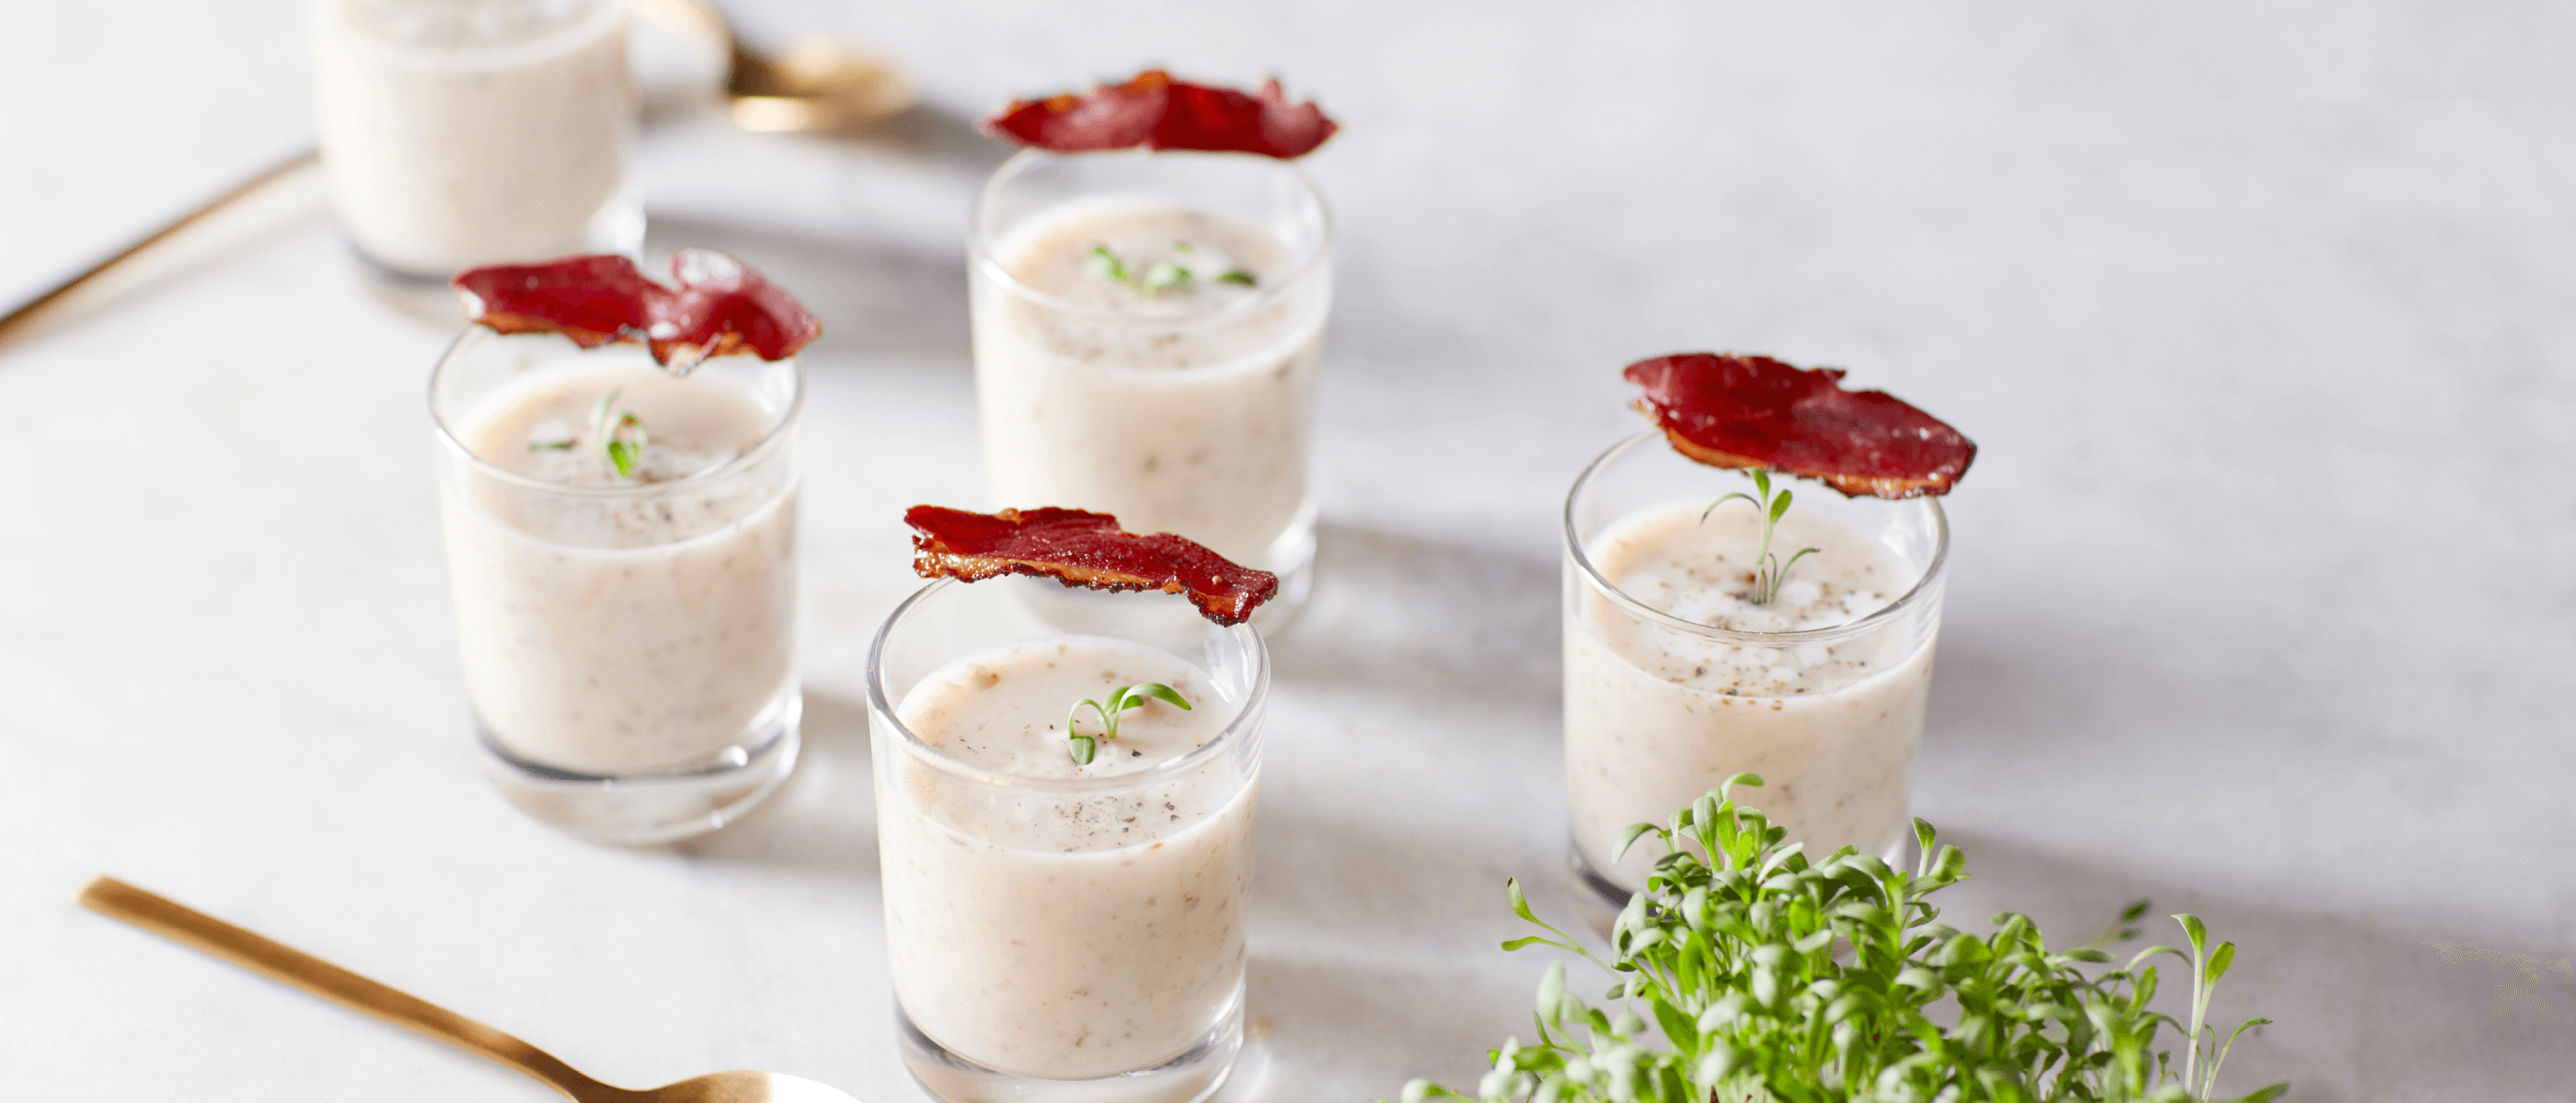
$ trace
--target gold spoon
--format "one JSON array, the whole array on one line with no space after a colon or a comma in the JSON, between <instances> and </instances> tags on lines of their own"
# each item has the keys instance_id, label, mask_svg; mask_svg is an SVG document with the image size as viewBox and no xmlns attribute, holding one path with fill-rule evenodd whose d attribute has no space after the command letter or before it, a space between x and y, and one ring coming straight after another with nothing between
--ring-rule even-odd
<instances>
[{"instance_id":1,"label":"gold spoon","mask_svg":"<svg viewBox=\"0 0 2576 1103\"><path fill-rule=\"evenodd\" d=\"M914 88L900 67L820 37L803 37L775 60L742 45L711 0L646 0L639 8L648 19L711 40L731 57L725 92L730 115L737 126L765 132L854 130L899 114L918 102ZM0 340L30 324L52 304L194 223L316 162L317 151L307 147L104 260L0 316Z\"/></svg>"},{"instance_id":2,"label":"gold spoon","mask_svg":"<svg viewBox=\"0 0 2576 1103\"><path fill-rule=\"evenodd\" d=\"M218 196L86 270L75 275L0 316L0 340L32 323L46 308L119 265L228 206L316 163L317 151L308 147L270 166Z\"/></svg>"},{"instance_id":3,"label":"gold spoon","mask_svg":"<svg viewBox=\"0 0 2576 1103\"><path fill-rule=\"evenodd\" d=\"M515 1037L116 879L102 876L89 881L76 898L81 905L353 1009L501 1063L549 1085L575 1103L858 1103L852 1096L813 1081L759 1071L722 1072L645 1090L622 1089L600 1083Z\"/></svg>"},{"instance_id":4,"label":"gold spoon","mask_svg":"<svg viewBox=\"0 0 2576 1103\"><path fill-rule=\"evenodd\" d=\"M775 59L744 46L711 0L645 0L638 9L647 19L683 34L692 34L711 41L730 56L725 92L733 122L747 129L766 132L854 130L912 108L918 97L906 74L896 65L822 36L804 36Z\"/></svg>"}]
</instances>

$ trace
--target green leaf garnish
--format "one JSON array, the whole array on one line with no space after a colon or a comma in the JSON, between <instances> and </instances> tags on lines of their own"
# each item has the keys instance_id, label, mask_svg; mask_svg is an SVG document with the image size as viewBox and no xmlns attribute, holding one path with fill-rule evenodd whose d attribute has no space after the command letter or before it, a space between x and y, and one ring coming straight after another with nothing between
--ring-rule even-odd
<instances>
[{"instance_id":1,"label":"green leaf garnish","mask_svg":"<svg viewBox=\"0 0 2576 1103\"><path fill-rule=\"evenodd\" d=\"M1193 267L1178 261L1160 261L1144 266L1142 271L1101 244L1094 244L1086 258L1085 267L1089 272L1125 286L1142 296L1153 296L1165 291L1189 290L1198 279ZM1214 277L1212 282L1255 286L1256 280L1252 273L1239 269L1231 269ZM1196 256L1195 248L1185 241L1174 241L1173 248L1175 253L1185 258Z\"/></svg>"},{"instance_id":2,"label":"green leaf garnish","mask_svg":"<svg viewBox=\"0 0 2576 1103\"><path fill-rule=\"evenodd\" d=\"M1086 270L1134 288L1138 285L1123 260L1107 249L1105 245L1095 244L1085 262Z\"/></svg>"},{"instance_id":3,"label":"green leaf garnish","mask_svg":"<svg viewBox=\"0 0 2576 1103\"><path fill-rule=\"evenodd\" d=\"M1092 699L1081 700L1069 711L1066 728L1071 744L1069 749L1072 760L1078 765L1088 765L1094 760L1098 743L1116 739L1120 715L1127 710L1142 706L1148 698L1163 700L1185 711L1193 707L1178 691L1163 683L1144 683L1119 688L1111 693L1106 704ZM1099 717L1100 735L1084 735L1076 730L1075 723L1082 709L1088 705Z\"/></svg>"},{"instance_id":4,"label":"green leaf garnish","mask_svg":"<svg viewBox=\"0 0 2576 1103\"><path fill-rule=\"evenodd\" d=\"M638 455L638 449L636 445L620 440L611 440L606 446L606 452L620 477L631 477Z\"/></svg>"},{"instance_id":5,"label":"green leaf garnish","mask_svg":"<svg viewBox=\"0 0 2576 1103\"><path fill-rule=\"evenodd\" d=\"M632 412L612 416L615 402L623 394L621 388L609 391L594 408L590 421L589 438L599 441L605 455L620 478L632 478L648 440L640 418ZM571 441L560 447L571 447Z\"/></svg>"},{"instance_id":6,"label":"green leaf garnish","mask_svg":"<svg viewBox=\"0 0 2576 1103\"><path fill-rule=\"evenodd\" d=\"M1590 1007L1569 992L1562 961L1549 964L1537 989L1534 1044L1511 1039L1489 1053L1493 1068L1470 1094L1418 1079L1404 1087L1404 1100L1465 1099L1497 1103L1636 1103L2080 1100L2098 1103L2181 1103L2214 1098L2218 1068L2238 1036L2270 1020L2250 1019L2222 1042L2204 1021L2212 988L2234 958L2231 942L2209 950L2198 918L2178 915L2193 951L2151 947L2121 969L2087 977L2076 963L2104 959L2100 945L2133 936L2147 905L2132 905L2093 945L2052 953L2032 920L2008 911L1992 918L1999 929L1982 938L1940 924L1930 895L1965 878L1964 856L1917 819L1924 858L1909 872L1846 847L1815 863L1760 811L1727 799L1731 786L1760 780L1740 775L1673 816L1673 827L1639 826L1666 847L1647 883L1614 924L1607 960L1534 916L1516 879L1506 884L1512 911L1547 933L1510 941L1505 950L1544 944L1577 955L1613 974L1616 1014ZM2184 958L2194 967L2190 1024L2149 1009L2157 973L2143 962L2162 953ZM2189 1032L2179 1070L2157 1045L2166 1027ZM2258 1103L2286 1094L2285 1082L2240 1097Z\"/></svg>"},{"instance_id":7,"label":"green leaf garnish","mask_svg":"<svg viewBox=\"0 0 2576 1103\"><path fill-rule=\"evenodd\" d=\"M530 442L529 450L571 450L577 442L568 440L557 442Z\"/></svg>"},{"instance_id":8,"label":"green leaf garnish","mask_svg":"<svg viewBox=\"0 0 2576 1103\"><path fill-rule=\"evenodd\" d=\"M1762 526L1755 560L1757 568L1754 604L1766 605L1776 598L1790 567L1806 555L1818 553L1820 549L1809 547L1795 552L1786 563L1780 563L1770 549L1774 528L1790 506L1794 496L1785 486L1774 496L1767 470L1756 467L1751 472L1759 496L1735 492L1722 496L1707 507L1701 515L1702 523L1718 507L1732 500L1745 500L1762 512Z\"/></svg>"},{"instance_id":9,"label":"green leaf garnish","mask_svg":"<svg viewBox=\"0 0 2576 1103\"><path fill-rule=\"evenodd\" d=\"M1143 279L1144 286L1157 291L1187 287L1193 278L1191 269L1172 262L1156 262L1149 267Z\"/></svg>"}]
</instances>

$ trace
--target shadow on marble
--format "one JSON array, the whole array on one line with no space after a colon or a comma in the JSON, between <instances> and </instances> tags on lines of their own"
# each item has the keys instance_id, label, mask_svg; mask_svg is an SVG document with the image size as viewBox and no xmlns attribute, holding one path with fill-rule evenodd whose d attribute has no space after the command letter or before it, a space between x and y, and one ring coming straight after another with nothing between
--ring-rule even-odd
<instances>
[{"instance_id":1,"label":"shadow on marble","mask_svg":"<svg viewBox=\"0 0 2576 1103\"><path fill-rule=\"evenodd\" d=\"M1472 699L1487 707L1554 712L1560 706L1558 563L1497 547L1359 526L1327 518L1319 528L1315 594L1295 625L1274 644L1274 670L1277 678L1415 698Z\"/></svg>"},{"instance_id":2,"label":"shadow on marble","mask_svg":"<svg viewBox=\"0 0 2576 1103\"><path fill-rule=\"evenodd\" d=\"M2306 911L2194 891L2044 852L2022 837L1946 828L1941 837L1966 852L1971 879L1940 894L1946 921L1978 931L1992 913L2006 907L2031 915L2060 945L2087 940L2129 902L2145 897L2155 904L2141 938L2114 951L2120 961L2149 945L2183 943L2170 914L2189 911L2208 921L2212 937L2237 943L2236 964L2216 991L2211 1018L2227 1028L2258 1014L2276 1022L2246 1035L2225 1064L2222 1091L2236 1095L2285 1078L2297 1103L2350 1103L2386 1099L2539 1099L2560 1097L2576 1068L2576 963L2559 972L2571 947L2541 944L2545 936L2481 928L2474 919L2453 926L2340 912L2325 904ZM2164 1008L2187 1014L2187 966L2159 957Z\"/></svg>"},{"instance_id":3,"label":"shadow on marble","mask_svg":"<svg viewBox=\"0 0 2576 1103\"><path fill-rule=\"evenodd\" d=\"M1529 999L1552 951L1503 952L1500 942L1532 931L1510 913L1504 881L1518 875L1536 912L1572 930L1579 902L1554 846L1528 847L1521 825L1425 816L1333 814L1334 802L1266 787L1251 911L1254 917L1248 996L1251 1029L1268 1047L1267 1088L1249 1099L1391 1098L1414 1076L1432 1076L1472 1084L1485 1049L1516 1030L1525 1035Z\"/></svg>"},{"instance_id":4,"label":"shadow on marble","mask_svg":"<svg viewBox=\"0 0 2576 1103\"><path fill-rule=\"evenodd\" d=\"M805 354L810 366L826 367L836 362L866 360L874 372L884 362L936 364L943 370L970 357L963 251L928 253L885 242L852 242L677 213L649 212L646 255L657 257L683 247L714 248L745 260L782 287L790 288L815 316L827 320L823 333Z\"/></svg>"},{"instance_id":5,"label":"shadow on marble","mask_svg":"<svg viewBox=\"0 0 2576 1103\"><path fill-rule=\"evenodd\" d=\"M981 133L974 118L934 104L926 103L858 131L827 135L831 139L969 173L981 179L1016 152L1015 148Z\"/></svg>"},{"instance_id":6,"label":"shadow on marble","mask_svg":"<svg viewBox=\"0 0 2576 1103\"><path fill-rule=\"evenodd\" d=\"M1263 789L1251 905L1263 926L1282 925L1302 935L1343 931L1362 923L1374 936L1405 943L1443 943L1486 928L1499 931L1512 922L1505 903L1504 879L1517 875L1530 882L1559 880L1554 869L1505 870L1491 864L1497 841L1516 835L1512 812L1497 810L1492 825L1443 817L1412 817L1400 823L1318 811L1342 804L1311 792L1289 791L1270 781Z\"/></svg>"},{"instance_id":7,"label":"shadow on marble","mask_svg":"<svg viewBox=\"0 0 2576 1103\"><path fill-rule=\"evenodd\" d=\"M1960 602L1955 593L1942 624L1930 712L1931 729L1984 751L2005 752L2042 749L2074 732L2166 734L2200 729L2248 704L2292 709L2302 687L2275 681L2261 695L2238 694L2239 683L2211 681L2249 673L2212 663L2219 647L2236 653L2271 646L2254 637L2255 626L2215 623L2182 635L2169 624L2123 620L2120 614L2057 595L1987 591Z\"/></svg>"},{"instance_id":8,"label":"shadow on marble","mask_svg":"<svg viewBox=\"0 0 2576 1103\"><path fill-rule=\"evenodd\" d=\"M874 882L879 872L867 714L863 704L809 691L805 698L802 756L795 775L767 801L730 826L708 836L673 844L671 849L695 859L777 867Z\"/></svg>"},{"instance_id":9,"label":"shadow on marble","mask_svg":"<svg viewBox=\"0 0 2576 1103\"><path fill-rule=\"evenodd\" d=\"M426 331L454 333L468 327L468 319L455 291L443 283L397 281L371 269L349 249L341 261L352 278L363 286L370 299L389 314Z\"/></svg>"},{"instance_id":10,"label":"shadow on marble","mask_svg":"<svg viewBox=\"0 0 2576 1103\"><path fill-rule=\"evenodd\" d=\"M1322 1098L1391 1099L1415 1076L1429 1076L1472 1087L1486 1049L1500 1042L1512 1019L1526 1024L1526 1009L1543 965L1533 959L1525 985L1519 977L1500 984L1488 969L1423 969L1418 963L1379 968L1357 960L1255 954L1247 965L1248 1031L1266 1052L1260 1091L1226 1097L1284 1102Z\"/></svg>"}]
</instances>

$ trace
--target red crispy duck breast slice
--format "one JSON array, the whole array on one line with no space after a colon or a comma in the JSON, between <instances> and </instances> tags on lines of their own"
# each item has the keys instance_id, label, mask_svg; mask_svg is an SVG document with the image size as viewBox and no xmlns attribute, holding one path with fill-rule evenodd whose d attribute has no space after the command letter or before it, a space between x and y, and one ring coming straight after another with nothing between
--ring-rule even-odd
<instances>
[{"instance_id":1,"label":"red crispy duck breast slice","mask_svg":"<svg viewBox=\"0 0 2576 1103\"><path fill-rule=\"evenodd\" d=\"M1898 499L1948 493L1973 460L1977 447L1951 426L1883 391L1841 389L1839 369L1803 369L1765 356L1692 353L1644 359L1625 368L1624 378L1645 388L1639 407L1655 418L1675 449L1698 462L1727 467L1761 467L1825 482L1847 495Z\"/></svg>"},{"instance_id":2,"label":"red crispy duck breast slice","mask_svg":"<svg viewBox=\"0 0 2576 1103\"><path fill-rule=\"evenodd\" d=\"M906 521L915 531L916 573L929 578L947 577L969 582L1012 574L1055 578L1066 585L1113 591L1153 590L1183 595L1210 620L1223 625L1238 624L1278 592L1275 574L1239 566L1201 545L1174 534L1136 534L1122 531L1113 515L1050 507L984 514L920 504L907 511Z\"/></svg>"},{"instance_id":3,"label":"red crispy duck breast slice","mask_svg":"<svg viewBox=\"0 0 2576 1103\"><path fill-rule=\"evenodd\" d=\"M1064 153L1134 148L1252 153L1282 159L1298 158L1316 149L1339 128L1311 102L1292 106L1276 80L1267 81L1257 94L1173 80L1165 70L1149 70L1122 84L1098 86L1088 93L1063 93L1041 99L1016 101L984 123L986 132L1020 144Z\"/></svg>"},{"instance_id":4,"label":"red crispy duck breast slice","mask_svg":"<svg viewBox=\"0 0 2576 1103\"><path fill-rule=\"evenodd\" d=\"M627 257L613 255L583 255L529 265L498 265L469 269L450 281L463 300L469 320L501 333L553 332L565 334L585 349L640 337L653 322L656 298L669 292L645 277Z\"/></svg>"},{"instance_id":5,"label":"red crispy duck breast slice","mask_svg":"<svg viewBox=\"0 0 2576 1103\"><path fill-rule=\"evenodd\" d=\"M670 265L679 284L659 320L670 324L671 331L652 330L652 348L656 358L665 364L749 352L771 362L789 357L820 335L820 324L795 297L727 254L711 250L687 249L674 254Z\"/></svg>"},{"instance_id":6,"label":"red crispy duck breast slice","mask_svg":"<svg viewBox=\"0 0 2576 1103\"><path fill-rule=\"evenodd\" d=\"M1062 93L1039 100L1017 101L984 123L986 132L1025 145L1061 152L1076 152L1123 149L1145 144L1152 138L1168 105L1170 78L1161 71L1147 71L1125 84L1098 86L1089 94Z\"/></svg>"},{"instance_id":7,"label":"red crispy duck breast slice","mask_svg":"<svg viewBox=\"0 0 2576 1103\"><path fill-rule=\"evenodd\" d=\"M749 352L771 362L792 356L820 334L820 324L798 300L734 258L713 250L687 249L674 254L671 263L677 289L649 280L628 257L586 254L527 265L494 265L467 270L452 279L471 321L502 333L552 332L564 334L586 349L620 341L647 345L658 362L685 371L706 357Z\"/></svg>"}]
</instances>

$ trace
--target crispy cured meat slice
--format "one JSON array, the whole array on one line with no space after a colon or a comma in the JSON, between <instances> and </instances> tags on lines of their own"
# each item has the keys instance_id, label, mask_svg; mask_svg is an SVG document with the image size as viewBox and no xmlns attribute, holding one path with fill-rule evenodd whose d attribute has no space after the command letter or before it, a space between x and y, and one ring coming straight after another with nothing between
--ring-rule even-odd
<instances>
[{"instance_id":1,"label":"crispy cured meat slice","mask_svg":"<svg viewBox=\"0 0 2576 1103\"><path fill-rule=\"evenodd\" d=\"M1173 534L1136 534L1122 531L1113 515L1050 507L985 514L919 504L906 512L906 522L915 530L916 572L926 578L950 577L969 582L1011 574L1054 578L1066 585L1113 591L1158 591L1183 595L1208 619L1224 626L1240 623L1278 591L1277 575L1239 566L1199 544Z\"/></svg>"},{"instance_id":2,"label":"crispy cured meat slice","mask_svg":"<svg viewBox=\"0 0 2576 1103\"><path fill-rule=\"evenodd\" d=\"M1627 366L1623 375L1646 390L1637 408L1655 418L1676 450L1697 462L1724 467L1759 467L1825 482L1848 496L1870 495L1891 499L1946 495L1972 462L1977 447L1951 426L1883 391L1841 389L1842 369L1801 369L1770 357L1729 354L1693 353L1650 358Z\"/></svg>"},{"instance_id":3,"label":"crispy cured meat slice","mask_svg":"<svg viewBox=\"0 0 2576 1103\"><path fill-rule=\"evenodd\" d=\"M670 258L676 289L647 278L628 257L613 255L579 255L534 264L485 266L464 271L452 279L471 321L502 333L559 332L587 349L615 342L644 343L658 362L683 373L705 358L748 352L773 362L793 355L820 334L820 323L791 295L727 254L706 249L683 249Z\"/></svg>"},{"instance_id":4,"label":"crispy cured meat slice","mask_svg":"<svg viewBox=\"0 0 2576 1103\"><path fill-rule=\"evenodd\" d=\"M1175 80L1160 70L1147 70L1123 84L1097 86L1087 94L1063 93L1036 100L1018 100L983 123L986 133L1017 143L1058 152L1081 152L1135 148L1252 153L1286 160L1303 156L1325 142L1339 128L1313 103L1289 105L1277 79L1268 80L1257 94Z\"/></svg>"}]
</instances>

